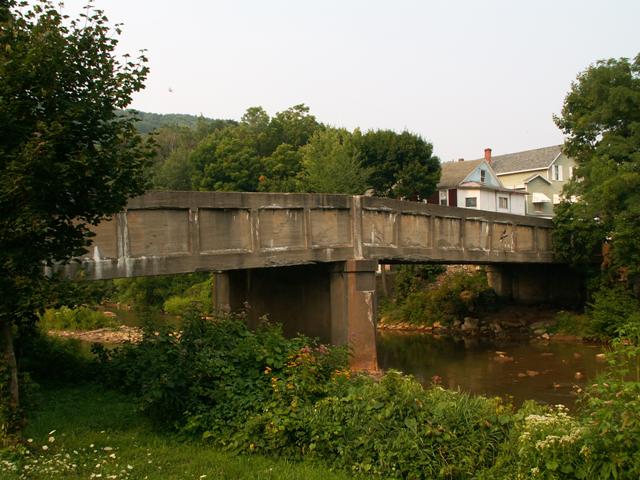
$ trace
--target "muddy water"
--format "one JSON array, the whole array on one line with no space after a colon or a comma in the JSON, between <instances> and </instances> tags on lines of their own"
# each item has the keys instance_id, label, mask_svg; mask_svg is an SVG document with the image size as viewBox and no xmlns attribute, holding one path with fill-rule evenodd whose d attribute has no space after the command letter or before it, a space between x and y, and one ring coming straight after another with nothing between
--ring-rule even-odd
<instances>
[{"instance_id":1,"label":"muddy water","mask_svg":"<svg viewBox=\"0 0 640 480\"><path fill-rule=\"evenodd\" d=\"M459 339L448 337L438 337L428 334L392 332L378 332L377 344L379 365L384 369L395 369L412 375L424 385L430 385L434 376L445 388L458 389L471 393L492 396L510 397L517 406L527 399L533 399L542 403L555 404L561 403L571 408L575 402L575 386L583 386L594 378L606 365L595 356L603 351L602 346L571 342L557 342L531 343L526 339L496 342L485 339L471 338Z\"/></svg>"}]
</instances>

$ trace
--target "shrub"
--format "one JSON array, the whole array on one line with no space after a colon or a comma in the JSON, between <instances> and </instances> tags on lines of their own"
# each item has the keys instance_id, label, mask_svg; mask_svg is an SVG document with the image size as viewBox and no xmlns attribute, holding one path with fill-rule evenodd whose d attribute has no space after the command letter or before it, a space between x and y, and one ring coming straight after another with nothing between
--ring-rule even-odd
<instances>
[{"instance_id":1,"label":"shrub","mask_svg":"<svg viewBox=\"0 0 640 480\"><path fill-rule=\"evenodd\" d=\"M169 297L163 304L163 310L170 314L179 315L183 312L195 307L205 313L211 313L213 309L212 300L212 277L210 276L201 282L195 284L190 287L182 294Z\"/></svg>"},{"instance_id":2,"label":"shrub","mask_svg":"<svg viewBox=\"0 0 640 480\"><path fill-rule=\"evenodd\" d=\"M582 314L566 311L559 311L555 316L556 324L554 328L554 332L583 337L590 337L594 336L594 333L590 318L586 314Z\"/></svg>"},{"instance_id":3,"label":"shrub","mask_svg":"<svg viewBox=\"0 0 640 480\"><path fill-rule=\"evenodd\" d=\"M285 339L279 326L264 321L256 331L249 330L242 317L226 316L211 320L202 319L198 310L185 313L183 330L179 333L164 328L156 331L146 329L143 341L137 345L129 345L112 351L100 350L106 380L139 394L141 409L155 419L165 423L170 423L187 432L201 434L221 444L229 445L232 432L240 430L250 416L260 411L262 407L272 396L272 378L286 378L290 361L304 348L321 348L305 337ZM332 370L327 365L346 363L346 354L330 348L330 354L323 357L320 363L322 371Z\"/></svg>"},{"instance_id":4,"label":"shrub","mask_svg":"<svg viewBox=\"0 0 640 480\"><path fill-rule=\"evenodd\" d=\"M311 442L308 448L312 455L327 460L332 464L358 473L397 478L428 479L437 478L468 478L481 467L491 465L507 432L511 417L510 410L498 401L447 390L436 387L426 390L414 380L395 372L389 372L379 382L369 379L349 383L337 393L319 401L313 409L310 420Z\"/></svg>"},{"instance_id":5,"label":"shrub","mask_svg":"<svg viewBox=\"0 0 640 480\"><path fill-rule=\"evenodd\" d=\"M84 306L72 308L64 306L56 309L48 308L40 317L39 325L44 331L49 330L90 330L109 327L117 327L119 324L115 319L107 317L101 312Z\"/></svg>"},{"instance_id":6,"label":"shrub","mask_svg":"<svg viewBox=\"0 0 640 480\"><path fill-rule=\"evenodd\" d=\"M620 329L626 325L632 315L640 313L640 304L631 291L622 284L617 284L612 287L603 286L602 288L594 293L593 302L589 304L589 315L592 320L592 326L595 333L602 337L614 337L618 335Z\"/></svg>"},{"instance_id":7,"label":"shrub","mask_svg":"<svg viewBox=\"0 0 640 480\"><path fill-rule=\"evenodd\" d=\"M490 309L495 305L497 299L495 293L489 286L484 272L478 272L471 274L463 272L457 272L445 277L440 284L434 285L426 289L409 293L402 303L389 307L385 313L391 322L403 322L429 325L437 322L447 324L470 315L477 316Z\"/></svg>"}]
</instances>

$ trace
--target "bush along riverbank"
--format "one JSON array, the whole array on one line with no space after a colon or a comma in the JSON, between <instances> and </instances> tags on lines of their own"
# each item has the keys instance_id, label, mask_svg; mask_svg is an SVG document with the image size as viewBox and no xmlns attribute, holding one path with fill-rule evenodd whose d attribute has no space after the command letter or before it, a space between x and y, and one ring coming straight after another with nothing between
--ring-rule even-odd
<instances>
[{"instance_id":1,"label":"bush along riverbank","mask_svg":"<svg viewBox=\"0 0 640 480\"><path fill-rule=\"evenodd\" d=\"M447 269L430 266L401 266L396 273L396 288L393 295L381 300L378 328L384 330L431 332L435 334L519 338L531 338L543 341L552 339L576 341L584 340L606 342L615 336L628 315L637 310L637 301L623 288L603 289L595 294L592 302L586 306L585 312L565 311L549 305L528 305L510 304L500 300L488 284L486 274L483 269L460 268Z\"/></svg>"},{"instance_id":2,"label":"bush along riverbank","mask_svg":"<svg viewBox=\"0 0 640 480\"><path fill-rule=\"evenodd\" d=\"M549 408L529 403L517 410L502 401L446 390L436 386L425 389L412 378L393 371L376 378L348 371L346 350L322 345L303 337L284 339L278 326L267 322L255 331L248 330L241 318L227 316L207 321L195 313L186 315L183 331L158 330L146 332L142 342L111 350L97 349L99 363L93 367L107 385L120 387L124 393L136 399L138 410L160 430L206 443L216 451L279 457L291 460L308 460L358 476L414 479L461 478L637 478L640 473L640 454L636 440L640 435L640 378L630 381L621 367L629 362L620 360L638 354L637 342L619 342L611 356L617 363L611 373L580 393L579 412L572 416L562 407ZM33 449L31 455L44 456L48 453Z\"/></svg>"}]
</instances>

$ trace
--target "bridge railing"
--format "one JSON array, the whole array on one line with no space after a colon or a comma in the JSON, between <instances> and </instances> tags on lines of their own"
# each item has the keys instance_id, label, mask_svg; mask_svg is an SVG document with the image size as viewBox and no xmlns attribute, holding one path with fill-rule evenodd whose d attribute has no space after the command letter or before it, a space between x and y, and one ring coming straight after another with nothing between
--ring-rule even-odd
<instances>
[{"instance_id":1,"label":"bridge railing","mask_svg":"<svg viewBox=\"0 0 640 480\"><path fill-rule=\"evenodd\" d=\"M551 222L543 219L371 197L321 194L291 194L212 192L150 192L129 202L125 211L96 226L93 244L85 255L63 268L69 277L82 267L92 279L156 275L202 271L218 271L323 262L333 262L361 258L403 262L493 263L514 262L548 263L553 261L550 239Z\"/></svg>"}]
</instances>

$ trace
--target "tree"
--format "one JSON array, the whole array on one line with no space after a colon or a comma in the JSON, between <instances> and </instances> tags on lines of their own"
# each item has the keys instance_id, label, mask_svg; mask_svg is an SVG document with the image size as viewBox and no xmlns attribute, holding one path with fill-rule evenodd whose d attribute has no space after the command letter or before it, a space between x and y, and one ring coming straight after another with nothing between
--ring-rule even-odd
<instances>
[{"instance_id":1,"label":"tree","mask_svg":"<svg viewBox=\"0 0 640 480\"><path fill-rule=\"evenodd\" d=\"M0 383L0 389L8 390L10 409L15 412L19 406L19 394L12 340L12 324L35 322L35 310L41 307L44 278L43 265L66 261L83 252L90 241L90 226L122 209L129 197L142 193L145 188L144 171L152 152L150 143L143 140L136 131L132 115L117 115L118 110L128 107L134 92L141 90L148 71L143 53L136 60L126 55L120 58L115 55L119 25L112 31L102 11L87 7L79 19L70 20L62 15L49 0L39 0L32 7L10 0L0 4L0 158L0 320L4 359L10 370L6 384Z\"/></svg>"},{"instance_id":2,"label":"tree","mask_svg":"<svg viewBox=\"0 0 640 480\"><path fill-rule=\"evenodd\" d=\"M301 168L298 151L301 146L306 144L314 132L322 127L310 113L306 105L295 105L271 118L262 107L253 107L248 109L238 125L228 127L212 133L200 143L191 156L194 171L193 178L193 186L202 190L241 191L276 191L291 188L293 179Z\"/></svg>"},{"instance_id":3,"label":"tree","mask_svg":"<svg viewBox=\"0 0 640 480\"><path fill-rule=\"evenodd\" d=\"M560 258L584 269L593 264L594 252L604 252L603 268L614 276L631 277L640 275L640 54L632 61L625 58L599 61L579 74L565 99L561 115L553 119L567 136L564 146L565 153L576 160L577 166L574 179L566 186L565 196L569 200L559 205L555 220L554 241L557 253Z\"/></svg>"},{"instance_id":4,"label":"tree","mask_svg":"<svg viewBox=\"0 0 640 480\"><path fill-rule=\"evenodd\" d=\"M347 130L330 128L315 133L307 145L302 148L302 161L303 169L301 173L301 191L310 192L354 194L363 194L368 186L369 170L363 167L360 161L360 155L354 143L352 136Z\"/></svg>"},{"instance_id":5,"label":"tree","mask_svg":"<svg viewBox=\"0 0 640 480\"><path fill-rule=\"evenodd\" d=\"M399 134L389 130L369 131L357 138L356 144L360 152L363 165L371 169L370 183L376 195L395 198L403 198L411 200L425 199L433 193L440 176L440 166L439 159L433 155L433 146L417 135L406 131Z\"/></svg>"}]
</instances>

